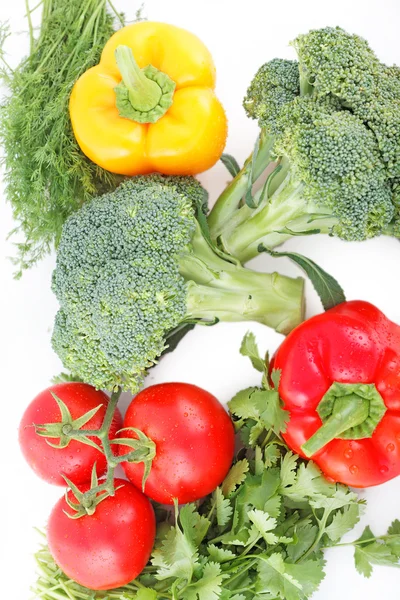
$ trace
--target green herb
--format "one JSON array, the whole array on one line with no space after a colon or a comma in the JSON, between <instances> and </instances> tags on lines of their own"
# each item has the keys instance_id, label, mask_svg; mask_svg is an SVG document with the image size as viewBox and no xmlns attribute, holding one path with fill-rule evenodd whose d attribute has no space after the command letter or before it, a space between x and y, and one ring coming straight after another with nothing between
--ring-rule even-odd
<instances>
[{"instance_id":1,"label":"green herb","mask_svg":"<svg viewBox=\"0 0 400 600\"><path fill-rule=\"evenodd\" d=\"M101 598L109 600L272 600L307 600L318 588L325 575L323 550L328 547L346 545L339 543L340 538L352 529L359 520L364 503L348 487L328 482L314 463L304 461L290 452L280 435L285 426L287 415L280 405L279 395L269 386L265 372L261 388L249 388L237 394L229 405L236 428L245 442L224 482L201 505L187 504L179 510L175 506L175 515L160 513L156 545L150 562L138 579L125 587L107 592L93 592L68 579L56 566L45 546L36 554L40 575L33 591L44 600L96 600ZM356 567L361 574L370 576L373 564L400 565L400 521L395 521L385 537L376 538L368 527L359 539L354 542ZM253 334L247 334L240 350L261 370L261 360ZM276 386L280 373L274 373Z\"/></svg>"},{"instance_id":2,"label":"green herb","mask_svg":"<svg viewBox=\"0 0 400 600\"><path fill-rule=\"evenodd\" d=\"M0 138L5 151L5 180L7 197L12 206L14 219L20 224L11 233L20 232L25 240L17 245L17 256L14 261L18 266L17 276L34 264L58 244L63 223L84 201L102 191L117 187L117 178L89 161L80 150L74 137L69 117L68 102L73 85L80 75L98 62L104 45L114 32L114 18L107 12L107 0L43 0L40 33L35 40L31 20L31 12L28 8L31 46L30 53L13 72L4 60L4 51L0 53L4 66L1 74L9 92L1 105L0 120ZM7 37L7 28L2 28L1 42ZM123 17L115 13L120 23Z\"/></svg>"}]
</instances>

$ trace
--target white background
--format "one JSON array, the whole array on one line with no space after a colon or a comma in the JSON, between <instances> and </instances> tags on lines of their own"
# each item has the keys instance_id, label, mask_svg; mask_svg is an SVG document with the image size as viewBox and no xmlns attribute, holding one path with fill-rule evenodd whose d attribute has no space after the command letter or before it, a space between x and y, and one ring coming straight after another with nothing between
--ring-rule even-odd
<instances>
[{"instance_id":1,"label":"white background","mask_svg":"<svg viewBox=\"0 0 400 600\"><path fill-rule=\"evenodd\" d=\"M6 235L13 226L10 206L3 201L0 206L0 218L1 384L2 394L1 419L0 570L2 574L1 597L16 600L28 600L31 596L28 588L35 578L33 554L40 540L32 527L44 525L49 511L63 491L38 480L24 463L17 446L17 427L24 408L37 393L48 385L50 378L62 368L50 345L51 326L58 305L50 290L50 278L54 263L54 256L49 257L18 281L13 281L13 267L7 259L14 251L12 241L6 241ZM399 26L400 12L398 0L299 0L270 2L263 0L146 0L145 14L149 19L169 22L193 31L206 43L214 56L218 75L217 91L227 111L230 127L227 150L241 161L249 154L256 135L256 126L246 118L240 103L252 75L262 63L275 57L295 57L287 42L310 28L339 25L368 39L380 58L387 63L400 62ZM345 243L325 236L291 240L287 247L306 254L339 279L349 299L361 298L373 302L393 320L400 323L399 280L400 243L394 239L382 238L363 243ZM171 380L188 381L204 387L225 402L238 390L258 382L258 376L238 352L241 339L248 327L244 324L222 324L212 328L199 328L187 336L175 353L165 358L149 375L147 384ZM400 570L376 567L371 579L367 580L357 574L354 568L351 550L339 548L327 553L327 576L314 599L375 600L382 598L393 600L400 598ZM354 539L368 522L377 533L383 533L394 518L400 518L400 479L364 492L368 505L363 521L348 539ZM0 21L9 20L14 35L7 45L9 63L15 65L27 50L26 25L23 18L25 9L23 0L0 2ZM221 164L200 177L214 200L229 177ZM262 348L274 351L282 337L261 325L251 324ZM263 257L252 263L256 268L278 270L294 276L298 271L286 261ZM307 283L307 312L309 316L322 310L312 287ZM132 17L139 3L116 0L117 6Z\"/></svg>"}]
</instances>

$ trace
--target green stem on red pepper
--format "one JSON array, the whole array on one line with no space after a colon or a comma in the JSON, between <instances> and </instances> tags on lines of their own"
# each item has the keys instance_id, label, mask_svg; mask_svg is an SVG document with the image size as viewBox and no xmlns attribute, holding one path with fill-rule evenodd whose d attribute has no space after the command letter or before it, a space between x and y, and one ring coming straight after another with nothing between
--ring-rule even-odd
<instances>
[{"instance_id":1,"label":"green stem on red pepper","mask_svg":"<svg viewBox=\"0 0 400 600\"><path fill-rule=\"evenodd\" d=\"M364 422L368 416L369 412L368 402L355 394L344 398L336 403L334 412L308 441L301 447L306 457L310 457L320 450L333 439L338 437L346 431Z\"/></svg>"}]
</instances>

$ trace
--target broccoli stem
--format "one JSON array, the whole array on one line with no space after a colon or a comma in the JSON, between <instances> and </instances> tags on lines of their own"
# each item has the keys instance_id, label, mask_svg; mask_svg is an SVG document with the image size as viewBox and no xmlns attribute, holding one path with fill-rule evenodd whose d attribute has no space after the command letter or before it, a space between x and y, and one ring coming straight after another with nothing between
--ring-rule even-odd
<instances>
[{"instance_id":1,"label":"broccoli stem","mask_svg":"<svg viewBox=\"0 0 400 600\"><path fill-rule=\"evenodd\" d=\"M211 237L215 240L220 233L226 220L230 218L239 207L242 199L248 188L250 178L252 184L259 178L266 168L271 162L271 153L275 139L262 130L260 136L258 151L253 161L253 153L249 156L241 170L225 189L217 200L208 218Z\"/></svg>"},{"instance_id":2,"label":"broccoli stem","mask_svg":"<svg viewBox=\"0 0 400 600\"><path fill-rule=\"evenodd\" d=\"M197 320L212 321L216 319L229 322L240 321L255 321L273 328L279 333L287 334L304 320L303 287L304 283L301 278L293 279L282 276L277 273L268 274L253 272L252 282L248 276L245 282L241 281L240 274L231 274L231 277L224 278L223 282L219 279L220 287L215 287L211 285L203 285L190 282L188 286L187 301L187 320Z\"/></svg>"},{"instance_id":3,"label":"broccoli stem","mask_svg":"<svg viewBox=\"0 0 400 600\"><path fill-rule=\"evenodd\" d=\"M336 220L324 207L318 207L304 197L304 184L295 179L293 175L289 172L279 187L270 198L264 199L256 209L252 209L247 206L240 207L233 216L226 222L219 236L219 243L224 250L237 258L240 262L244 263L258 255L260 244L269 248L273 248L281 244L295 235L303 235L315 231L322 233L329 233Z\"/></svg>"},{"instance_id":4,"label":"broccoli stem","mask_svg":"<svg viewBox=\"0 0 400 600\"><path fill-rule=\"evenodd\" d=\"M273 328L281 333L287 334L304 319L303 289L304 283L301 278L294 279L274 273L269 274L252 271L217 254L204 238L198 225L191 243L191 250L181 256L179 260L181 275L188 281L187 294L187 310L186 317L187 321L202 320L211 322L217 319L223 321L257 321Z\"/></svg>"},{"instance_id":5,"label":"broccoli stem","mask_svg":"<svg viewBox=\"0 0 400 600\"><path fill-rule=\"evenodd\" d=\"M300 61L299 65L300 85L300 96L308 96L314 94L314 87L310 81L310 75L305 68L305 67Z\"/></svg>"}]
</instances>

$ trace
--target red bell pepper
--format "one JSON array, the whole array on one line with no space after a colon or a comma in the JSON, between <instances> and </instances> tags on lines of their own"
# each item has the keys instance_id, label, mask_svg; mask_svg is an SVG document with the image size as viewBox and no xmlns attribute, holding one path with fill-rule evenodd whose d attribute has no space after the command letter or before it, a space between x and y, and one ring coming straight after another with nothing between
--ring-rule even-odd
<instances>
[{"instance_id":1,"label":"red bell pepper","mask_svg":"<svg viewBox=\"0 0 400 600\"><path fill-rule=\"evenodd\" d=\"M373 305L362 301L351 301L342 304L304 322L289 334L274 356L273 367L281 370L279 391L285 407L290 412L290 419L284 437L290 448L303 457L312 459L330 479L355 487L366 487L380 484L400 474L400 326L392 322Z\"/></svg>"}]
</instances>

